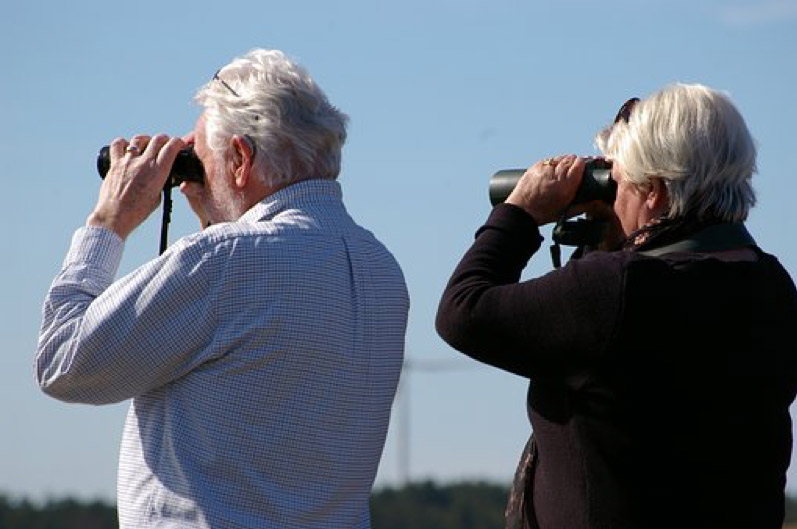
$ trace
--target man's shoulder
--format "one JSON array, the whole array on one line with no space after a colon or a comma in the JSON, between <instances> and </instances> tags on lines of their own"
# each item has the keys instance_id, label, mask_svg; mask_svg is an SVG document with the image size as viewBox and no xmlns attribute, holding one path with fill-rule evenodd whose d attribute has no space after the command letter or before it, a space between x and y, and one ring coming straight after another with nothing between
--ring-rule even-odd
<instances>
[{"instance_id":1,"label":"man's shoulder","mask_svg":"<svg viewBox=\"0 0 797 529\"><path fill-rule=\"evenodd\" d=\"M343 244L344 238L358 247L364 244L385 247L371 232L355 223L349 218L321 218L311 215L307 215L302 211L286 211L272 218L268 219L229 222L212 225L200 232L182 237L169 248L170 252L183 254L224 255L236 251L253 251L273 253L279 253L295 247L303 252L311 252L313 247Z\"/></svg>"},{"instance_id":2,"label":"man's shoulder","mask_svg":"<svg viewBox=\"0 0 797 529\"><path fill-rule=\"evenodd\" d=\"M209 226L202 231L184 236L175 243L175 249L179 251L187 251L196 250L205 251L224 246L232 242L246 243L246 241L258 237L267 237L271 236L278 237L286 234L285 226L270 222L227 222Z\"/></svg>"}]
</instances>

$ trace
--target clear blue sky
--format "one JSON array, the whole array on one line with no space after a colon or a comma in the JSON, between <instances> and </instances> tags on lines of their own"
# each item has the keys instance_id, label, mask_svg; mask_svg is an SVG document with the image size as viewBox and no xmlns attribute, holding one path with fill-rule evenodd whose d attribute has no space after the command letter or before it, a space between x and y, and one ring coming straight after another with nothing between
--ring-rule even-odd
<instances>
[{"instance_id":1,"label":"clear blue sky","mask_svg":"<svg viewBox=\"0 0 797 529\"><path fill-rule=\"evenodd\" d=\"M407 357L418 362L405 379L404 408L396 408L378 480L382 486L401 480L399 425L408 425L410 478L509 480L529 430L524 409L525 380L480 365L452 351L436 335L433 324L437 301L448 276L488 212L487 181L500 168L524 166L549 155L571 152L593 154L592 135L612 118L618 106L631 95L644 96L672 81L699 82L728 91L743 113L759 145L758 203L748 226L763 248L779 256L793 277L797 277L797 175L797 0L579 0L414 0L178 2L27 1L7 4L0 19L0 153L6 240L2 250L3 291L0 306L0 493L39 498L68 495L114 499L117 448L127 404L98 408L61 404L42 395L32 382L32 362L43 297L62 260L72 234L93 207L99 183L93 164L97 150L116 136L164 132L179 135L191 128L198 114L192 95L221 65L255 47L280 48L306 66L336 105L352 116L341 181L350 212L390 247L404 268L412 299ZM127 272L157 254L160 219L158 211L128 242L121 273ZM195 230L196 223L179 193L175 201L171 240ZM551 268L547 252L542 252L526 272L534 276ZM797 494L797 472L792 472L789 489Z\"/></svg>"}]
</instances>

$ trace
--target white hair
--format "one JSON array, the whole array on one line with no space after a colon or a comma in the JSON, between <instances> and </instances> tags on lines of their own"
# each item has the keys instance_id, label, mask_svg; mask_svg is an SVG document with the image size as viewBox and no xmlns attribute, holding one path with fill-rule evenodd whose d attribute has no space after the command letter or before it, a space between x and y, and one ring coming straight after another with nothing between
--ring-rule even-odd
<instances>
[{"instance_id":1,"label":"white hair","mask_svg":"<svg viewBox=\"0 0 797 529\"><path fill-rule=\"evenodd\" d=\"M714 219L729 222L744 221L756 200L751 180L756 170L756 146L741 115L726 94L698 84L690 85L677 83L667 87L638 102L631 111L628 121L621 120L598 134L595 145L609 158L617 162L624 178L642 188L646 188L654 177L663 179L669 195L669 218L694 215L702 219Z\"/></svg>"},{"instance_id":2,"label":"white hair","mask_svg":"<svg viewBox=\"0 0 797 529\"><path fill-rule=\"evenodd\" d=\"M281 51L256 49L236 59L220 70L215 77L197 92L196 100L204 109L208 146L221 162L229 155L231 137L236 134L247 137L254 145L256 153L254 165L255 174L268 186L284 185L310 178L336 179L340 171L341 161L341 150L346 138L347 116L329 103L328 99L304 68L288 59Z\"/></svg>"}]
</instances>

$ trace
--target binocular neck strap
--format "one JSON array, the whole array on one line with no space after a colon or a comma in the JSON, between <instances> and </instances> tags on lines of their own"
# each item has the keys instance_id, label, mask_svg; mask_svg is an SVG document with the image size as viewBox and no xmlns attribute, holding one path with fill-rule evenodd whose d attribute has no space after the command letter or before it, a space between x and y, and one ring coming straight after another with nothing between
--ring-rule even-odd
<instances>
[{"instance_id":1,"label":"binocular neck strap","mask_svg":"<svg viewBox=\"0 0 797 529\"><path fill-rule=\"evenodd\" d=\"M643 255L655 257L674 252L707 252L727 250L747 246L757 246L755 240L747 230L743 223L723 223L710 226L678 242L652 249L638 252Z\"/></svg>"},{"instance_id":2,"label":"binocular neck strap","mask_svg":"<svg viewBox=\"0 0 797 529\"><path fill-rule=\"evenodd\" d=\"M162 218L160 242L159 255L162 255L165 251L168 245L168 225L170 222L172 207L171 186L166 186L163 190L163 213Z\"/></svg>"}]
</instances>

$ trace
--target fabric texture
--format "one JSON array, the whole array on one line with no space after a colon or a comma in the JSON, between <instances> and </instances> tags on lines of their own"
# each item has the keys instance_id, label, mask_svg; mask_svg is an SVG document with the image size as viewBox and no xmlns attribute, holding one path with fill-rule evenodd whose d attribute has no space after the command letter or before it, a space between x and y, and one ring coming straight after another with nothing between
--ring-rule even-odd
<instances>
[{"instance_id":1,"label":"fabric texture","mask_svg":"<svg viewBox=\"0 0 797 529\"><path fill-rule=\"evenodd\" d=\"M793 282L776 258L754 247L743 252L672 252L655 258L636 251L592 252L540 277L521 282L521 272L542 241L535 222L520 207L498 204L454 272L444 292L437 315L437 330L451 346L478 360L530 379L527 406L535 440L522 455L511 499L508 527L538 527L542 529L707 529L780 529L783 520L785 479L792 448L790 406L797 390L797 347L793 338L797 312L797 293Z\"/></svg>"},{"instance_id":2,"label":"fabric texture","mask_svg":"<svg viewBox=\"0 0 797 529\"><path fill-rule=\"evenodd\" d=\"M124 430L119 463L118 500L121 528L259 528L370 528L369 496L386 436L390 411L402 364L409 299L400 266L373 234L355 224L344 208L338 182L312 179L288 187L258 203L236 222L220 224L175 242L163 255L114 282L124 243L109 230L88 227L77 230L62 270L49 290L35 363L36 379L45 392L64 401L101 404L132 400Z\"/></svg>"}]
</instances>

